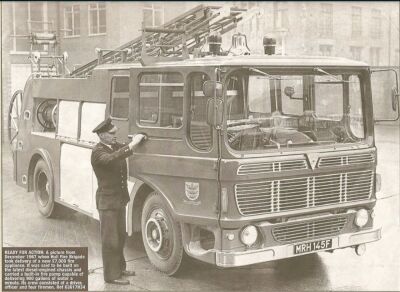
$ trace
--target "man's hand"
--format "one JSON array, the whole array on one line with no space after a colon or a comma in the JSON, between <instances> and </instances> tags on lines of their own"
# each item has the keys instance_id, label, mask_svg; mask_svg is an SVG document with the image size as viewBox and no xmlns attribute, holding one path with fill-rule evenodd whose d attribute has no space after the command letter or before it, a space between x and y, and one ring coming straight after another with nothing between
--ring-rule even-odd
<instances>
[{"instance_id":1,"label":"man's hand","mask_svg":"<svg viewBox=\"0 0 400 292\"><path fill-rule=\"evenodd\" d=\"M128 145L130 150L134 149L141 141L146 139L147 137L145 135L141 134L137 134L133 136L132 140Z\"/></svg>"}]
</instances>

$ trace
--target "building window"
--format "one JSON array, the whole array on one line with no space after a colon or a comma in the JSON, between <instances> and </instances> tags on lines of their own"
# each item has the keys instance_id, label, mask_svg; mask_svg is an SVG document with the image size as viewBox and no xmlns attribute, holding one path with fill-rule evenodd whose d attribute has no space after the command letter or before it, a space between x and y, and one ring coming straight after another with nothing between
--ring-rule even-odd
<instances>
[{"instance_id":1,"label":"building window","mask_svg":"<svg viewBox=\"0 0 400 292\"><path fill-rule=\"evenodd\" d=\"M80 36L80 9L79 5L72 5L64 8L64 35L65 37L76 36Z\"/></svg>"},{"instance_id":2,"label":"building window","mask_svg":"<svg viewBox=\"0 0 400 292\"><path fill-rule=\"evenodd\" d=\"M287 28L289 27L288 11L287 7L284 7L285 3L279 2L275 2L273 3L274 19L274 29Z\"/></svg>"},{"instance_id":3,"label":"building window","mask_svg":"<svg viewBox=\"0 0 400 292\"><path fill-rule=\"evenodd\" d=\"M362 47L352 46L350 47L351 57L354 60L361 60L361 57Z\"/></svg>"},{"instance_id":4,"label":"building window","mask_svg":"<svg viewBox=\"0 0 400 292\"><path fill-rule=\"evenodd\" d=\"M47 22L47 2L19 2L17 1L12 3L12 36L25 36L32 32L43 32L54 28L50 27L51 23ZM12 51L25 52L30 51L29 39L24 37L13 37ZM37 46L36 49L42 51L44 50L44 46Z\"/></svg>"},{"instance_id":5,"label":"building window","mask_svg":"<svg viewBox=\"0 0 400 292\"><path fill-rule=\"evenodd\" d=\"M93 35L104 34L106 33L106 8L105 3L101 2L103 3L95 3L89 4L88 8L89 12L89 35Z\"/></svg>"},{"instance_id":6,"label":"building window","mask_svg":"<svg viewBox=\"0 0 400 292\"><path fill-rule=\"evenodd\" d=\"M362 33L362 8L360 7L352 7L352 38L356 38L361 37Z\"/></svg>"},{"instance_id":7,"label":"building window","mask_svg":"<svg viewBox=\"0 0 400 292\"><path fill-rule=\"evenodd\" d=\"M379 66L380 60L380 51L381 49L377 47L371 47L370 50L370 65L373 66Z\"/></svg>"},{"instance_id":8,"label":"building window","mask_svg":"<svg viewBox=\"0 0 400 292\"><path fill-rule=\"evenodd\" d=\"M264 36L265 25L261 21L261 17L253 17L247 21L243 22L239 22L238 31L245 33L247 37L247 43L250 48L254 49L254 52L262 48L257 45L261 44L257 41ZM255 10L259 9L260 5L257 1L237 1L239 8L247 9L247 11L251 10Z\"/></svg>"},{"instance_id":9,"label":"building window","mask_svg":"<svg viewBox=\"0 0 400 292\"><path fill-rule=\"evenodd\" d=\"M333 46L331 45L321 45L319 46L320 54L323 56L332 56L332 52Z\"/></svg>"},{"instance_id":10,"label":"building window","mask_svg":"<svg viewBox=\"0 0 400 292\"><path fill-rule=\"evenodd\" d=\"M145 3L143 9L143 21L145 26L149 27L159 26L163 24L164 22L164 10L163 6L159 4L155 4Z\"/></svg>"},{"instance_id":11,"label":"building window","mask_svg":"<svg viewBox=\"0 0 400 292\"><path fill-rule=\"evenodd\" d=\"M371 37L376 39L381 38L382 34L381 15L381 11L377 9L373 9L372 11L371 24Z\"/></svg>"},{"instance_id":12,"label":"building window","mask_svg":"<svg viewBox=\"0 0 400 292\"><path fill-rule=\"evenodd\" d=\"M333 11L332 4L328 4L324 3L325 4L321 4L321 10L320 29L320 36L323 37L332 37L333 33Z\"/></svg>"}]
</instances>

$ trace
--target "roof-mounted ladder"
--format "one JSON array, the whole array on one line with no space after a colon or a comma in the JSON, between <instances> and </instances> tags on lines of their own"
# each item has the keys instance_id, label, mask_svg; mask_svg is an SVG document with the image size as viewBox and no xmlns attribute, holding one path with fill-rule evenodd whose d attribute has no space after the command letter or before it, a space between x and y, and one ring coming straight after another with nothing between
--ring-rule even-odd
<instances>
[{"instance_id":1,"label":"roof-mounted ladder","mask_svg":"<svg viewBox=\"0 0 400 292\"><path fill-rule=\"evenodd\" d=\"M84 65L73 71L70 75L73 77L82 77L90 75L95 67L99 64L104 63L129 62L140 61L143 65L147 65L157 61L174 60L181 60L189 57L193 50L203 45L207 36L211 32L219 32L221 35L235 28L237 24L243 17L247 10L238 8L222 8L218 6L211 6L199 5L165 24L161 27L142 27L142 35L114 50L105 50L97 49L98 59L92 61Z\"/></svg>"}]
</instances>

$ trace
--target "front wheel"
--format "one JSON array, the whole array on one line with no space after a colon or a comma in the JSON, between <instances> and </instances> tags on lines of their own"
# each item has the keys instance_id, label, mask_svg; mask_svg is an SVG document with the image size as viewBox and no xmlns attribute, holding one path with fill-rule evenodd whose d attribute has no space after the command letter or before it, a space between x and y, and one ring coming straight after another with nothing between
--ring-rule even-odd
<instances>
[{"instance_id":1,"label":"front wheel","mask_svg":"<svg viewBox=\"0 0 400 292\"><path fill-rule=\"evenodd\" d=\"M164 200L160 194L153 192L146 200L144 204L141 221L143 243L147 254L151 263L160 271L170 276L176 274L181 266L184 253L182 241L182 235L180 225L172 217Z\"/></svg>"}]
</instances>

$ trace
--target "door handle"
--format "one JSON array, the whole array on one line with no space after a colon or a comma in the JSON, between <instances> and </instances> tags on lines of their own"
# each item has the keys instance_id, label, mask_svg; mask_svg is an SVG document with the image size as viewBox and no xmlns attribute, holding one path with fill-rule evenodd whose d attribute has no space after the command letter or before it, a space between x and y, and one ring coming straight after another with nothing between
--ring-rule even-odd
<instances>
[{"instance_id":1,"label":"door handle","mask_svg":"<svg viewBox=\"0 0 400 292\"><path fill-rule=\"evenodd\" d=\"M141 132L137 134L141 134L144 135L145 138L144 139L145 141L148 140L148 136L144 133ZM130 134L128 135L127 136L131 141L134 136L135 135Z\"/></svg>"}]
</instances>

